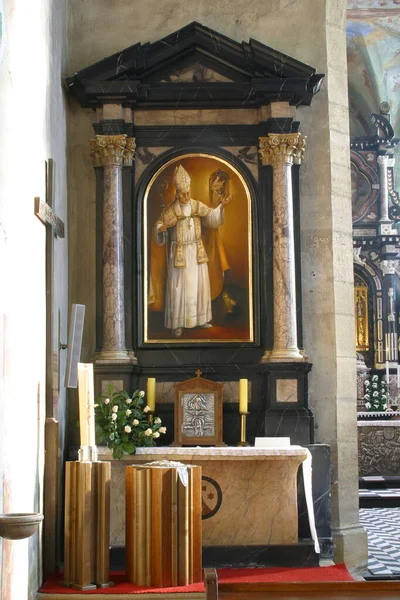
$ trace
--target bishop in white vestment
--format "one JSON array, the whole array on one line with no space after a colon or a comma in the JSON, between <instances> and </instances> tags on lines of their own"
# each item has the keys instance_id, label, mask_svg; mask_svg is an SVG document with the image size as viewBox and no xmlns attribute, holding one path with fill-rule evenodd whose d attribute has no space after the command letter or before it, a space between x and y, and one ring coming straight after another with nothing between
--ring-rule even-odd
<instances>
[{"instance_id":1,"label":"bishop in white vestment","mask_svg":"<svg viewBox=\"0 0 400 600\"><path fill-rule=\"evenodd\" d=\"M174 184L176 191L175 200L163 210L154 228L154 236L156 245L160 246L166 244L167 250L167 270L165 296L165 327L172 330L174 337L181 337L184 328L190 328L199 327L203 328L212 327L209 322L212 318L210 284L208 269L208 259L201 236L202 227L216 229L223 224L224 214L224 205L230 201L230 197L221 199L221 204L213 209L201 202L190 198L190 176L180 164L174 171Z\"/></svg>"}]
</instances>

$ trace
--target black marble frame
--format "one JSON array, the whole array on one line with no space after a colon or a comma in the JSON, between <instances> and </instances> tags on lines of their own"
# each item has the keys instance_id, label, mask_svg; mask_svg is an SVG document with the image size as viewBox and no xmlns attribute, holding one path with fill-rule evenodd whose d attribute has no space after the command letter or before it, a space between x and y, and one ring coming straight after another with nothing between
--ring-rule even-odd
<instances>
[{"instance_id":1,"label":"black marble frame","mask_svg":"<svg viewBox=\"0 0 400 600\"><path fill-rule=\"evenodd\" d=\"M262 165L258 159L258 182L243 162L221 146L228 143L239 148L245 141L247 146L258 147L258 137L275 131L284 132L297 131L299 124L291 119L272 119L247 129L244 125L192 127L188 126L166 127L164 137L159 127L149 126L138 127L118 121L101 123L94 126L96 133L121 133L125 131L136 139L138 149L154 143L167 149L156 157L143 172L135 186L135 164L123 168L124 256L126 336L127 349L134 351L139 363L131 366L112 365L96 367L96 379L122 379L126 389L146 389L146 379L151 376L160 381L176 382L192 377L199 366L206 377L219 381L237 381L241 378L248 378L252 386L252 400L247 421L248 442L253 443L256 436L269 435L290 435L292 443L313 443L313 418L308 406L308 390L307 375L311 368L311 363L260 363L264 352L273 347L272 193L272 167ZM254 342L240 343L230 342L212 343L198 342L166 344L143 343L143 230L142 221L144 192L151 178L161 165L182 154L198 152L219 157L230 163L240 172L249 188L252 203L253 257ZM296 270L297 319L299 347L302 348L299 192L299 167L294 166L293 170L293 188ZM297 404L275 403L273 396L273 381L284 371L283 378L295 377L298 381L299 396ZM224 403L224 442L234 445L240 437L239 418L236 404ZM97 257L102 255L103 170L96 167L97 229L96 243ZM102 265L99 259L96 268L96 349L101 349L102 329ZM158 411L166 423L169 433L164 440L165 444L172 442L173 403L159 406Z\"/></svg>"}]
</instances>

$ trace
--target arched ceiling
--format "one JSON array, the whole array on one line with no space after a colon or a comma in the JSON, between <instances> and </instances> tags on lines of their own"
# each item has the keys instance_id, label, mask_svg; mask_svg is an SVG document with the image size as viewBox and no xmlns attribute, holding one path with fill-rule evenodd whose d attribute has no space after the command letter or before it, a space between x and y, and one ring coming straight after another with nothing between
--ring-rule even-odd
<instances>
[{"instance_id":1,"label":"arched ceiling","mask_svg":"<svg viewBox=\"0 0 400 600\"><path fill-rule=\"evenodd\" d=\"M350 131L352 135L366 135L375 133L369 118L371 113L379 113L379 107L382 101L388 101L391 108L390 112L391 122L397 138L400 131L400 0L347 0L347 43L350 119Z\"/></svg>"}]
</instances>

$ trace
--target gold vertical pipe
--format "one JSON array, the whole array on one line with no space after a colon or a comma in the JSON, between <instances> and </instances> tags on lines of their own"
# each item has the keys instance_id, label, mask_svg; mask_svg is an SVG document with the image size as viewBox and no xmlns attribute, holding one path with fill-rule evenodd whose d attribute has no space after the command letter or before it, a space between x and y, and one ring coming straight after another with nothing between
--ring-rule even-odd
<instances>
[{"instance_id":1,"label":"gold vertical pipe","mask_svg":"<svg viewBox=\"0 0 400 600\"><path fill-rule=\"evenodd\" d=\"M44 574L47 576L56 572L57 564L57 557L58 491L58 470L58 422L53 418L47 418L45 422L45 459L44 482L44 519L43 528L44 550Z\"/></svg>"},{"instance_id":2,"label":"gold vertical pipe","mask_svg":"<svg viewBox=\"0 0 400 600\"><path fill-rule=\"evenodd\" d=\"M151 506L152 502L151 483L151 471L156 469L152 469L146 468L144 472L145 476L144 504L145 512L145 530L144 534L145 540L145 577L146 585L149 586L152 584L151 577L151 564L152 542L153 541L151 521Z\"/></svg>"},{"instance_id":3,"label":"gold vertical pipe","mask_svg":"<svg viewBox=\"0 0 400 600\"><path fill-rule=\"evenodd\" d=\"M189 554L189 563L188 567L189 575L189 583L193 583L193 561L194 557L193 538L193 530L194 524L193 519L194 515L193 494L193 467L187 467L188 471L188 500L189 504L188 519L188 532Z\"/></svg>"},{"instance_id":4,"label":"gold vertical pipe","mask_svg":"<svg viewBox=\"0 0 400 600\"><path fill-rule=\"evenodd\" d=\"M137 498L136 505L136 517L135 521L136 535L136 546L138 550L136 553L135 562L137 570L135 582L138 585L146 585L145 570L145 555L146 557L145 548L146 543L145 520L145 469L138 467L136 470Z\"/></svg>"},{"instance_id":5,"label":"gold vertical pipe","mask_svg":"<svg viewBox=\"0 0 400 600\"><path fill-rule=\"evenodd\" d=\"M162 559L163 547L163 513L162 515L163 507L162 496L163 476L164 468L150 469L151 473L151 523L152 529L151 568L151 585L155 587L163 587L163 563Z\"/></svg>"},{"instance_id":6,"label":"gold vertical pipe","mask_svg":"<svg viewBox=\"0 0 400 600\"><path fill-rule=\"evenodd\" d=\"M189 528L189 489L188 485L183 485L179 477L177 478L178 496L178 576L178 585L188 585L189 581L189 544L188 540Z\"/></svg>"},{"instance_id":7,"label":"gold vertical pipe","mask_svg":"<svg viewBox=\"0 0 400 600\"><path fill-rule=\"evenodd\" d=\"M96 584L102 587L109 585L109 555L110 533L110 492L111 462L94 462L93 466L95 477L97 496L98 500L97 504L96 525L95 537L93 541L96 552L96 574L95 578Z\"/></svg>"},{"instance_id":8,"label":"gold vertical pipe","mask_svg":"<svg viewBox=\"0 0 400 600\"><path fill-rule=\"evenodd\" d=\"M66 462L65 485L65 502L64 525L64 583L68 586L74 582L76 577L75 570L76 563L75 558L75 546L74 541L76 525L75 519L76 511L76 471L74 462Z\"/></svg>"},{"instance_id":9,"label":"gold vertical pipe","mask_svg":"<svg viewBox=\"0 0 400 600\"><path fill-rule=\"evenodd\" d=\"M126 504L125 529L126 566L127 575L130 582L134 582L135 573L134 564L134 534L133 536L134 529L134 525L133 521L134 517L134 485L133 485L135 473L134 467L128 466L126 469L126 498L125 496Z\"/></svg>"},{"instance_id":10,"label":"gold vertical pipe","mask_svg":"<svg viewBox=\"0 0 400 600\"><path fill-rule=\"evenodd\" d=\"M94 588L93 582L92 537L92 470L92 463L83 463L77 462L77 479L78 483L77 488L77 537L76 544L77 550L76 555L77 559L76 582L73 587L84 590Z\"/></svg>"},{"instance_id":11,"label":"gold vertical pipe","mask_svg":"<svg viewBox=\"0 0 400 600\"><path fill-rule=\"evenodd\" d=\"M172 501L172 480L174 477L174 470L172 469L166 468L162 470L162 496L160 496L162 520L162 540L166 540L163 545L162 550L162 583L163 587L168 587L176 584L176 567L174 570L175 574L173 579L172 570L172 565L175 565L175 556L172 551L171 541L172 539L172 531L174 527L172 520L173 520Z\"/></svg>"},{"instance_id":12,"label":"gold vertical pipe","mask_svg":"<svg viewBox=\"0 0 400 600\"><path fill-rule=\"evenodd\" d=\"M198 466L194 466L190 468L191 474L192 496L191 509L192 517L192 575L191 582L197 582L202 581L202 468Z\"/></svg>"},{"instance_id":13,"label":"gold vertical pipe","mask_svg":"<svg viewBox=\"0 0 400 600\"><path fill-rule=\"evenodd\" d=\"M177 469L170 469L171 511L171 533L170 542L171 564L171 586L175 586L178 585L178 504L177 481L178 476L177 473Z\"/></svg>"}]
</instances>

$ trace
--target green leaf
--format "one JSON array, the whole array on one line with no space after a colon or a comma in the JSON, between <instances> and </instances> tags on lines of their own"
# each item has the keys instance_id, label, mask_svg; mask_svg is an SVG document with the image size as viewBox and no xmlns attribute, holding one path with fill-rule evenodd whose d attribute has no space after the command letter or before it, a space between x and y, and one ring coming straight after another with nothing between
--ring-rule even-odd
<instances>
[{"instance_id":1,"label":"green leaf","mask_svg":"<svg viewBox=\"0 0 400 600\"><path fill-rule=\"evenodd\" d=\"M127 441L129 442L124 442L122 446L124 451L128 453L129 454L134 454L136 450L135 444L131 441Z\"/></svg>"},{"instance_id":2,"label":"green leaf","mask_svg":"<svg viewBox=\"0 0 400 600\"><path fill-rule=\"evenodd\" d=\"M116 446L114 447L112 455L114 459L121 459L123 455L124 450L122 446L120 445L121 446Z\"/></svg>"}]
</instances>

